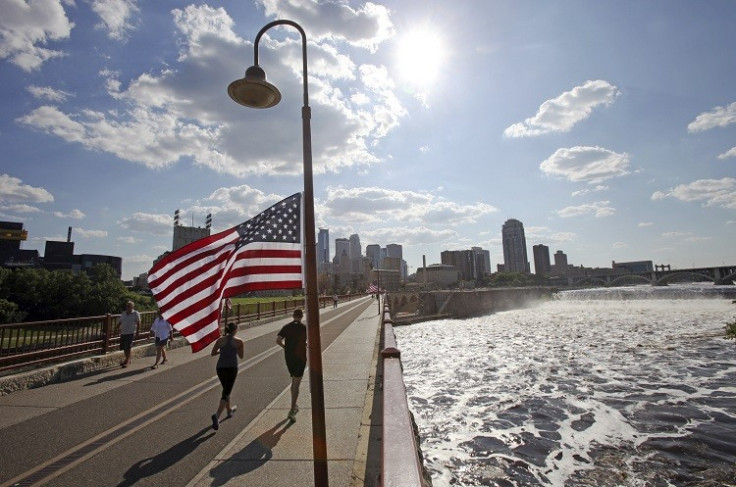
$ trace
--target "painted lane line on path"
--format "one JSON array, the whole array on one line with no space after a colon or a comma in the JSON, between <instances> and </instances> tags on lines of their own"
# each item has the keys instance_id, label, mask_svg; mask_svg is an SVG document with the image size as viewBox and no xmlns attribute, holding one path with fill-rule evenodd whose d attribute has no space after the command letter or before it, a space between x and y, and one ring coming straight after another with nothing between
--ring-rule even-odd
<instances>
[{"instance_id":1,"label":"painted lane line on path","mask_svg":"<svg viewBox=\"0 0 736 487\"><path fill-rule=\"evenodd\" d=\"M79 444L0 485L0 487L23 487L40 485L53 479L89 459L101 451L106 449L142 429L152 423L178 409L219 385L219 380L216 376L200 383L153 407L136 415L114 427L107 430ZM239 372L254 366L269 357L281 351L280 347L274 346L243 362L239 367ZM354 305L339 314L320 323L320 328L343 316L357 307L363 301L356 301ZM279 397L289 390L290 386L283 390ZM171 409L165 408L171 404Z\"/></svg>"}]
</instances>

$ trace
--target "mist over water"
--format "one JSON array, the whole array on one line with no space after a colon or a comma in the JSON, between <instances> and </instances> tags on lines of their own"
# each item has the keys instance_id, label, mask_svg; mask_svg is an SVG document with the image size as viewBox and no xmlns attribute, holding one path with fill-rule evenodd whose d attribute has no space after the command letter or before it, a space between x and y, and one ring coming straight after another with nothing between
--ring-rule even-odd
<instances>
[{"instance_id":1,"label":"mist over water","mask_svg":"<svg viewBox=\"0 0 736 487\"><path fill-rule=\"evenodd\" d=\"M736 343L724 339L726 323L736 321L736 304L713 290L722 286L688 288L671 286L668 291L633 288L561 293L560 298L528 309L505 312L474 319L436 321L395 328L411 408L419 428L426 465L436 486L736 486ZM711 299L686 299L707 296Z\"/></svg>"}]
</instances>

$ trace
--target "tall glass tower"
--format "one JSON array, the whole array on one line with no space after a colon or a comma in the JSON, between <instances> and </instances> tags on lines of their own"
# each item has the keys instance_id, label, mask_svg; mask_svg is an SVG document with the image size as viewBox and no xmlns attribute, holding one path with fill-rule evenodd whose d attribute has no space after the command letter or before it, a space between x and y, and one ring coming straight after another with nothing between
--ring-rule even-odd
<instances>
[{"instance_id":1,"label":"tall glass tower","mask_svg":"<svg viewBox=\"0 0 736 487\"><path fill-rule=\"evenodd\" d=\"M317 266L320 270L324 264L330 262L329 247L329 229L320 228L319 230L317 244Z\"/></svg>"},{"instance_id":2,"label":"tall glass tower","mask_svg":"<svg viewBox=\"0 0 736 487\"><path fill-rule=\"evenodd\" d=\"M530 273L530 266L528 261L525 235L523 224L519 221L515 219L509 219L502 225L502 240L504 259L504 269L508 272L515 272Z\"/></svg>"}]
</instances>

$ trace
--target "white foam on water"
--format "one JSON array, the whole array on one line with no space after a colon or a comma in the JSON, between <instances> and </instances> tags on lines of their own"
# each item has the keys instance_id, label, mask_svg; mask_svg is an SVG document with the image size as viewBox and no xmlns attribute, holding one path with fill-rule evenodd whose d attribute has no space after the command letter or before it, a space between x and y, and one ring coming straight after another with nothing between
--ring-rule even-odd
<instances>
[{"instance_id":1,"label":"white foam on water","mask_svg":"<svg viewBox=\"0 0 736 487\"><path fill-rule=\"evenodd\" d=\"M422 447L435 487L465 485L493 485L502 478L516 485L588 485L574 483L579 476L607 474L626 478L626 485L647 485L640 472L654 454L646 448L649 439L681 438L719 415L736 416L736 387L732 386L736 368L732 343L723 340L725 323L736 319L736 308L727 300L605 300L551 301L532 309L509 311L475 319L436 321L395 328L410 403L422 435ZM711 401L715 394L733 398L732 402Z\"/></svg>"}]
</instances>

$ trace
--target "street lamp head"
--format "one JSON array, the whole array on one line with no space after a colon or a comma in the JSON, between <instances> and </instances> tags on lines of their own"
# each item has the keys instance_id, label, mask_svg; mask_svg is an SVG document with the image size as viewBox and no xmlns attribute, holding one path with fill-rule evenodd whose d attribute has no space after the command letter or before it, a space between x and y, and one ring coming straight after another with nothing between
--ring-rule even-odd
<instances>
[{"instance_id":1,"label":"street lamp head","mask_svg":"<svg viewBox=\"0 0 736 487\"><path fill-rule=\"evenodd\" d=\"M246 70L244 78L233 81L228 87L228 95L238 104L253 108L269 108L278 104L281 99L281 93L275 86L266 81L266 76L264 71L260 66L256 65L250 67Z\"/></svg>"}]
</instances>

